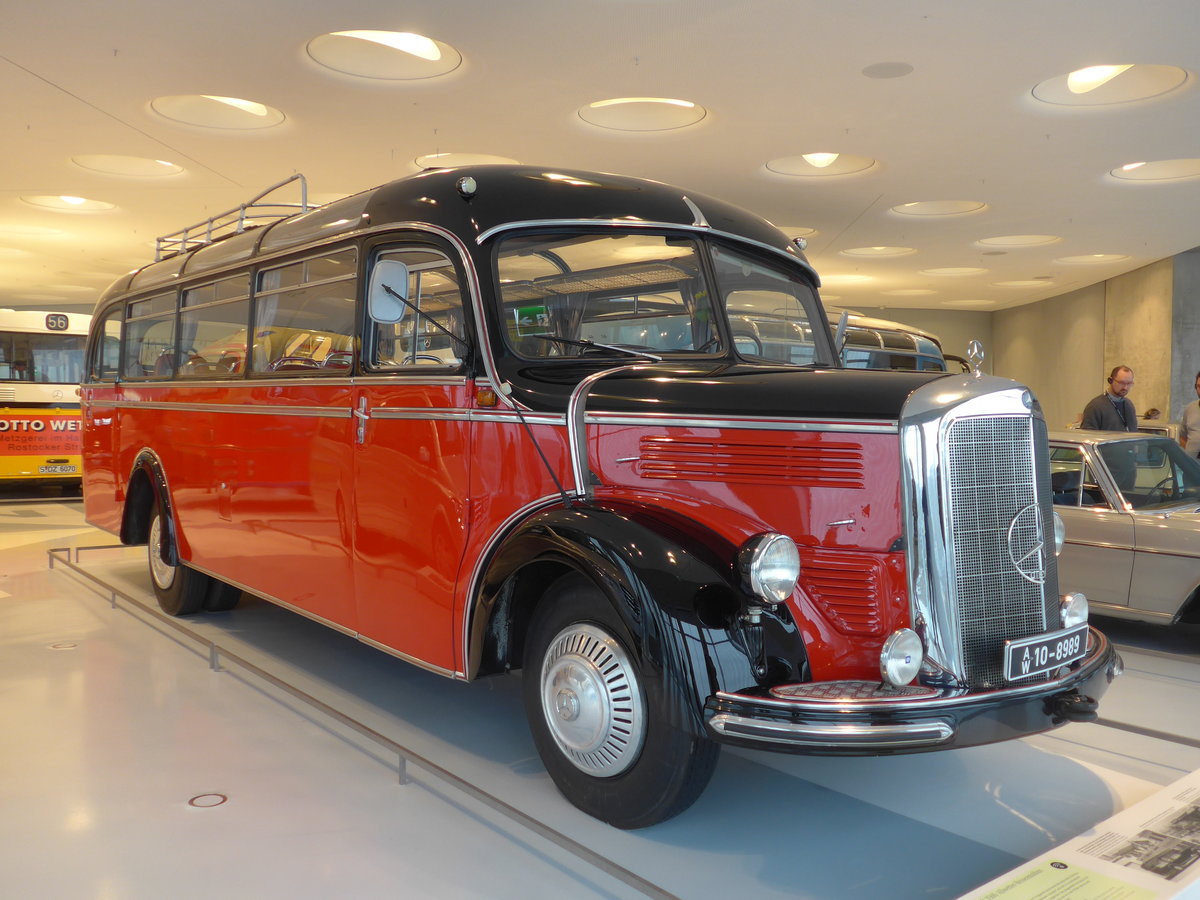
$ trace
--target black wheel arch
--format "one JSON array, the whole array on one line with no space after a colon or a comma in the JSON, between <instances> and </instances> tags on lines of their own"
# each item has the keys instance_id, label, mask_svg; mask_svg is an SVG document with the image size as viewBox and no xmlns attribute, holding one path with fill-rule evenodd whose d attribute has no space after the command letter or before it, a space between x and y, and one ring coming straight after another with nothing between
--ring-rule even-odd
<instances>
[{"instance_id":1,"label":"black wheel arch","mask_svg":"<svg viewBox=\"0 0 1200 900\"><path fill-rule=\"evenodd\" d=\"M748 601L733 571L736 547L694 522L677 521L657 509L614 504L551 508L534 514L513 529L491 554L473 597L467 662L469 678L520 667L528 625L546 588L567 571L576 571L593 581L624 623L636 646L630 648L645 669L671 682L696 718L688 725L700 728L702 706L711 693L783 680L806 680L809 676L803 641L786 607L763 613L763 627L748 626L740 616ZM770 666L761 669L763 639L767 642Z\"/></svg>"},{"instance_id":2,"label":"black wheel arch","mask_svg":"<svg viewBox=\"0 0 1200 900\"><path fill-rule=\"evenodd\" d=\"M163 553L164 561L171 565L179 564L174 517L169 489L161 462L155 454L148 450L143 450L134 460L127 485L119 536L122 544L133 545L147 543L150 524L156 505L161 509L168 540L164 542Z\"/></svg>"}]
</instances>

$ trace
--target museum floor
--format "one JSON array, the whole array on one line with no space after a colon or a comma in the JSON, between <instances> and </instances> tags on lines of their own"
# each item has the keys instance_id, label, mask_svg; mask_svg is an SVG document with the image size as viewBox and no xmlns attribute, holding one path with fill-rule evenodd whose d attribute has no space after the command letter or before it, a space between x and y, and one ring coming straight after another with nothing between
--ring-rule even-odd
<instances>
[{"instance_id":1,"label":"museum floor","mask_svg":"<svg viewBox=\"0 0 1200 900\"><path fill-rule=\"evenodd\" d=\"M410 763L410 784L400 785L396 757L236 665L212 667L206 650L63 568L47 566L47 548L113 543L84 524L78 500L8 498L0 504L0 876L0 898L173 898L639 898L954 898L1085 830L1200 766L1200 631L1099 623L1120 645L1127 669L1101 704L1102 723L1070 725L1050 735L988 747L890 758L828 759L725 750L709 790L683 816L641 832L622 833L581 815L558 796L536 756L522 716L518 675L465 684L440 679L277 607L249 598L235 612L205 615L192 623L196 631L593 851L645 882L621 880ZM85 551L79 564L148 597L143 549Z\"/></svg>"}]
</instances>

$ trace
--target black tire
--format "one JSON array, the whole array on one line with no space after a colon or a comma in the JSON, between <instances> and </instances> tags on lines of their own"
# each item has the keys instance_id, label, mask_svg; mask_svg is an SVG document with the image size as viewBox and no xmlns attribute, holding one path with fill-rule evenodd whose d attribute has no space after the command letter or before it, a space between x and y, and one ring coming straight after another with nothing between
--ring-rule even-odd
<instances>
[{"instance_id":1,"label":"black tire","mask_svg":"<svg viewBox=\"0 0 1200 900\"><path fill-rule=\"evenodd\" d=\"M166 542L170 540L168 529L164 526L164 517L161 508L156 504L149 527L148 556L150 578L161 610L171 616L186 616L200 611L203 607L211 578L182 564L172 566L163 559L163 550Z\"/></svg>"},{"instance_id":2,"label":"black tire","mask_svg":"<svg viewBox=\"0 0 1200 900\"><path fill-rule=\"evenodd\" d=\"M240 589L215 578L208 577L209 585L203 604L203 609L208 612L223 612L233 610L240 601L242 594Z\"/></svg>"},{"instance_id":3,"label":"black tire","mask_svg":"<svg viewBox=\"0 0 1200 900\"><path fill-rule=\"evenodd\" d=\"M550 585L537 610L526 641L523 670L523 691L526 711L535 745L553 781L567 800L586 813L621 829L641 828L666 820L689 808L708 784L719 756L719 746L707 738L675 727L666 685L653 673L646 673L632 647L627 629L599 589L583 575L571 572Z\"/></svg>"}]
</instances>

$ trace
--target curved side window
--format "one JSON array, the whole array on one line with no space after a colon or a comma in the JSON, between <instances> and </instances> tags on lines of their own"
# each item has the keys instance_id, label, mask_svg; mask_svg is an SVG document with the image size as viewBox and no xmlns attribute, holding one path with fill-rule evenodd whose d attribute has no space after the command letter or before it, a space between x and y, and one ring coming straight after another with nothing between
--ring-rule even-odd
<instances>
[{"instance_id":1,"label":"curved side window","mask_svg":"<svg viewBox=\"0 0 1200 900\"><path fill-rule=\"evenodd\" d=\"M124 306L118 306L107 311L93 331L95 342L90 350L87 373L86 377L89 382L115 382L120 374L120 338Z\"/></svg>"},{"instance_id":2,"label":"curved side window","mask_svg":"<svg viewBox=\"0 0 1200 900\"><path fill-rule=\"evenodd\" d=\"M397 369L462 366L467 353L463 291L457 271L449 258L433 248L412 246L381 249L374 257L369 287L372 297L386 298L386 304L393 312L386 321L376 320L373 324L366 358L369 366L376 369ZM371 303L371 309L379 309L385 303Z\"/></svg>"}]
</instances>

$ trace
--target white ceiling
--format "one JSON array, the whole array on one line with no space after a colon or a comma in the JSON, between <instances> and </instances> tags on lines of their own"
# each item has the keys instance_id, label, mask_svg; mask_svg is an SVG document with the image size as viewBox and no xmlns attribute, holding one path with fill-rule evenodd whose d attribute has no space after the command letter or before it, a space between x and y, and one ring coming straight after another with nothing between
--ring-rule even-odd
<instances>
[{"instance_id":1,"label":"white ceiling","mask_svg":"<svg viewBox=\"0 0 1200 900\"><path fill-rule=\"evenodd\" d=\"M816 228L808 253L822 275L869 275L867 283L844 286L832 277L824 292L836 305L865 310L902 306L994 310L1061 294L1200 245L1200 179L1158 184L1123 184L1106 173L1128 162L1200 157L1200 4L1193 0L864 0L819 3L808 0L541 0L300 3L296 0L221 0L183 4L128 0L94 3L43 0L7 4L0 40L0 306L86 311L110 279L153 258L152 238L233 206L297 171L318 199L348 194L414 172L416 156L445 151L493 154L531 164L592 169L653 178L734 201L783 226ZM456 72L434 79L386 82L336 74L307 58L305 44L322 33L352 28L418 32L454 46L464 58ZM1105 63L1170 64L1192 72L1187 85L1157 100L1087 109L1058 108L1033 99L1034 85L1085 66ZM255 132L218 131L177 124L149 110L152 98L182 93L250 98L284 111L284 124ZM643 134L601 130L582 121L576 110L595 100L623 96L684 98L708 109L703 122L680 130ZM826 178L785 177L766 171L767 160L829 150L879 160L866 174ZM91 173L70 161L79 154L129 155L177 162L186 173L168 178L132 179ZM890 207L918 200L984 200L989 208L973 215L925 221L897 216ZM30 194L75 195L116 204L111 213L58 213L37 209L19 199ZM989 255L980 238L1028 233L1060 235L1056 244ZM889 260L852 259L839 251L869 246L909 246L919 252ZM907 63L913 70L903 77L871 78L862 71L879 63ZM1094 267L1054 261L1084 254L1119 254L1128 258ZM982 266L981 275L937 277L920 269ZM927 288L933 295L898 297L884 291ZM54 235L14 233L27 226L56 229ZM1035 280L1034 288L997 287L1010 280Z\"/></svg>"}]
</instances>

